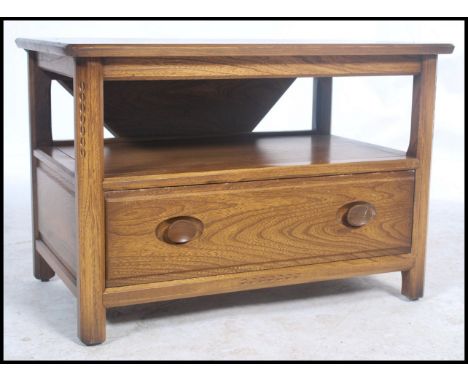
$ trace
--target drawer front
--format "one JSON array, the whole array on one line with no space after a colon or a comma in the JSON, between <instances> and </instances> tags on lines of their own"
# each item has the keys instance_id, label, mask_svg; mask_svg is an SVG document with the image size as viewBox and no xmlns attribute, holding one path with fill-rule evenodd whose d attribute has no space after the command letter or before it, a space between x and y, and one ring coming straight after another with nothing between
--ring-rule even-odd
<instances>
[{"instance_id":1,"label":"drawer front","mask_svg":"<svg viewBox=\"0 0 468 382\"><path fill-rule=\"evenodd\" d=\"M146 190L106 192L106 221L107 231L106 286L118 286L283 267L366 257L410 253L414 180L414 171L396 172L248 182L210 185L162 188Z\"/></svg>"}]
</instances>

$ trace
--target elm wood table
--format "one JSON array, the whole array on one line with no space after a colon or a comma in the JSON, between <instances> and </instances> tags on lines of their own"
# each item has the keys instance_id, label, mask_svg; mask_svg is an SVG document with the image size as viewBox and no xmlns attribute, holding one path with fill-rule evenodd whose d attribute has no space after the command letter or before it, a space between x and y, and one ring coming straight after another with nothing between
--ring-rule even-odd
<instances>
[{"instance_id":1,"label":"elm wood table","mask_svg":"<svg viewBox=\"0 0 468 382\"><path fill-rule=\"evenodd\" d=\"M18 40L17 45L29 52L29 75L34 257L34 277L45 281L57 274L78 298L78 335L85 344L98 344L105 340L106 308L126 305L396 271L403 272L402 293L413 301L423 295L424 266L437 54L453 52L453 45L194 44ZM414 77L410 141L407 153L330 135L332 76L409 75ZM252 133L253 129L297 77L314 77L313 127L308 132ZM75 141L52 140L50 85L55 79L75 96ZM116 139L103 139L103 125L116 135Z\"/></svg>"}]
</instances>

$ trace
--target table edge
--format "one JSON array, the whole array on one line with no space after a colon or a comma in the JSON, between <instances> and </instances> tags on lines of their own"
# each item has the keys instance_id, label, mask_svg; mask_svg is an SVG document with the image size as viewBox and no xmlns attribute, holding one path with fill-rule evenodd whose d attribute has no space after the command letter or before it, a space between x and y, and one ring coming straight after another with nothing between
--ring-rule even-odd
<instances>
[{"instance_id":1,"label":"table edge","mask_svg":"<svg viewBox=\"0 0 468 382\"><path fill-rule=\"evenodd\" d=\"M63 56L78 57L199 57L234 56L240 57L269 56L366 56L399 55L425 55L448 54L452 53L455 45L449 44L322 44L295 43L259 44L131 44L126 43L120 44L81 44L23 38L19 38L15 40L18 47L26 50Z\"/></svg>"}]
</instances>

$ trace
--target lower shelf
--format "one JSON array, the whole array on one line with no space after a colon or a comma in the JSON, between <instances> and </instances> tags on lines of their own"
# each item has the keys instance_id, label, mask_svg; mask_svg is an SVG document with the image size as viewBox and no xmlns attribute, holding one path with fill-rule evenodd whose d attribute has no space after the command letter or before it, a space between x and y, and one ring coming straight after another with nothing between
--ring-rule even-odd
<instances>
[{"instance_id":1,"label":"lower shelf","mask_svg":"<svg viewBox=\"0 0 468 382\"><path fill-rule=\"evenodd\" d=\"M404 152L336 136L313 135L310 131L297 132L265 133L253 133L227 137L183 139L170 139L154 141L133 141L114 139L106 140L104 152L105 170L104 189L111 190L216 183L321 175L404 170L418 168L418 160L406 156ZM41 160L50 162L72 180L74 175L75 167L73 141L56 143L50 147L45 147L35 151L35 155Z\"/></svg>"}]
</instances>

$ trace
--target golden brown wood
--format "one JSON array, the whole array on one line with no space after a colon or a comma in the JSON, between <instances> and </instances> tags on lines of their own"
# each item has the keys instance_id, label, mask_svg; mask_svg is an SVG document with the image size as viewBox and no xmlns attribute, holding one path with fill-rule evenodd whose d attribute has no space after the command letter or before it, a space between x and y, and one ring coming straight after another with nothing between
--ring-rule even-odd
<instances>
[{"instance_id":1,"label":"golden brown wood","mask_svg":"<svg viewBox=\"0 0 468 382\"><path fill-rule=\"evenodd\" d=\"M30 52L28 56L29 92L30 139L31 173L31 198L33 225L32 223L33 249L33 273L36 278L43 281L47 281L55 275L52 269L37 251L35 244L37 239L39 239L38 214L37 185L37 161L32 152L39 146L43 145L50 146L52 141L51 120L51 106L50 89L51 81L47 74L38 67L36 53Z\"/></svg>"},{"instance_id":2,"label":"golden brown wood","mask_svg":"<svg viewBox=\"0 0 468 382\"><path fill-rule=\"evenodd\" d=\"M312 129L319 134L330 135L331 131L332 103L332 77L325 77L323 78L315 78L313 85L313 104Z\"/></svg>"},{"instance_id":3,"label":"golden brown wood","mask_svg":"<svg viewBox=\"0 0 468 382\"><path fill-rule=\"evenodd\" d=\"M266 269L276 262L294 261L321 256L328 262L327 256L342 255L349 258L382 255L383 251L394 250L393 254L408 253L411 245L411 226L414 176L412 172L390 173L318 178L247 182L204 186L195 186L106 193L107 254L106 258L107 286L128 285L144 282L195 277L194 273L203 276L206 269L221 274L250 270ZM174 245L158 239L155 232L159 224L169 219L175 219L179 216L193 217L200 220L204 226L202 234L183 245ZM365 226L358 229L343 224L343 207L361 199L373 204L378 212L377 216Z\"/></svg>"},{"instance_id":4,"label":"golden brown wood","mask_svg":"<svg viewBox=\"0 0 468 382\"><path fill-rule=\"evenodd\" d=\"M146 303L156 301L161 301L232 292L305 283L328 280L361 276L372 274L399 271L411 268L414 262L414 258L407 254L377 257L369 259L359 259L329 262L320 264L301 266L295 266L279 269L270 269L258 271L195 278L183 280L168 281L119 287L106 288L104 293L103 300L106 307L112 307Z\"/></svg>"},{"instance_id":5,"label":"golden brown wood","mask_svg":"<svg viewBox=\"0 0 468 382\"><path fill-rule=\"evenodd\" d=\"M105 280L105 251L104 198L102 186L103 172L103 92L102 66L100 60L77 61L74 86L75 100L75 148L76 170L76 200L77 222L78 254L79 267L78 272L78 335L83 342L89 345L101 343L105 340L105 328L106 312L102 302Z\"/></svg>"},{"instance_id":6,"label":"golden brown wood","mask_svg":"<svg viewBox=\"0 0 468 382\"><path fill-rule=\"evenodd\" d=\"M196 41L133 39L59 39L42 40L17 38L16 42L18 46L27 50L39 51L46 53L79 57L195 57L218 56L287 56L306 55L310 56L345 55L362 55L366 56L373 55L416 55L452 53L454 46L450 44L315 44L304 41L285 43L270 43L266 41L257 41L253 40L239 41L228 40L223 43L218 40L214 42L207 40Z\"/></svg>"},{"instance_id":7,"label":"golden brown wood","mask_svg":"<svg viewBox=\"0 0 468 382\"><path fill-rule=\"evenodd\" d=\"M423 297L424 285L425 253L426 249L429 196L430 165L433 130L433 125L435 98L436 74L436 56L430 56L423 59L421 75L414 77L413 92L413 104L411 134L408 155L420 159L420 166L416 171L415 182L414 218L412 252L416 260L413 268L402 273L402 294L413 300Z\"/></svg>"},{"instance_id":8,"label":"golden brown wood","mask_svg":"<svg viewBox=\"0 0 468 382\"><path fill-rule=\"evenodd\" d=\"M271 167L247 169L237 169L229 171L189 172L180 174L144 175L110 177L105 179L103 184L105 191L118 190L143 189L153 187L162 187L182 185L195 185L230 182L241 182L259 179L263 180L268 179L283 179L315 176L345 174L357 174L389 171L408 170L414 169L418 167L418 160L413 158L399 157L371 161L345 163L317 164L309 166L293 166Z\"/></svg>"},{"instance_id":9,"label":"golden brown wood","mask_svg":"<svg viewBox=\"0 0 468 382\"><path fill-rule=\"evenodd\" d=\"M105 170L104 189L109 190L214 183L338 174L376 172L418 168L418 159L408 158L403 152L340 137L332 136L313 135L308 131L293 133L259 133L229 137L182 140L137 141L131 142L123 140L107 141L105 147ZM73 172L73 146L64 142L49 150L51 156Z\"/></svg>"},{"instance_id":10,"label":"golden brown wood","mask_svg":"<svg viewBox=\"0 0 468 382\"><path fill-rule=\"evenodd\" d=\"M382 56L374 57L344 56L313 57L301 56L264 57L260 56L247 58L237 57L191 58L143 58L139 59L121 58L110 58L104 59L104 79L109 80L119 80L123 81L136 80L181 80L214 79L269 78L302 77L317 77L371 75L410 75L419 73L421 65L418 57L404 56Z\"/></svg>"}]
</instances>

